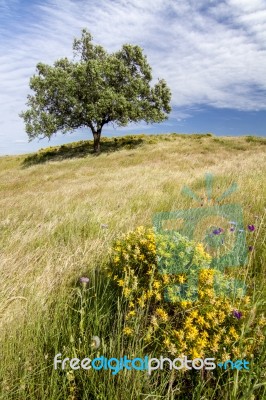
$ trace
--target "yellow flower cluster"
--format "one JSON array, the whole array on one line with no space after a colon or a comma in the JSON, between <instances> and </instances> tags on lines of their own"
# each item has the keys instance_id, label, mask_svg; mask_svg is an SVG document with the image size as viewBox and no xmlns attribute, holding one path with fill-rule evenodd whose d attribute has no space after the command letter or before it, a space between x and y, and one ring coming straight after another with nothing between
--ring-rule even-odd
<instances>
[{"instance_id":1,"label":"yellow flower cluster","mask_svg":"<svg viewBox=\"0 0 266 400\"><path fill-rule=\"evenodd\" d=\"M166 322L168 319L168 315L166 311L161 308L157 308L156 311L156 313L163 322Z\"/></svg>"},{"instance_id":2,"label":"yellow flower cluster","mask_svg":"<svg viewBox=\"0 0 266 400\"><path fill-rule=\"evenodd\" d=\"M205 258L210 261L213 258L205 251L202 243L198 243L196 247L196 251L198 254L200 256L204 258Z\"/></svg>"},{"instance_id":3,"label":"yellow flower cluster","mask_svg":"<svg viewBox=\"0 0 266 400\"><path fill-rule=\"evenodd\" d=\"M221 358L231 354L235 356L244 354L249 350L251 354L255 351L256 345L264 339L262 329L266 324L266 320L264 316L260 318L256 332L257 337L253 345L241 339L242 319L233 318L233 310L240 307L239 302L237 307L233 304L231 299L217 294L214 289L214 281L217 282L217 271L210 268L211 256L206 253L202 244L196 244L176 234L175 240L166 235L155 235L154 230L143 227L139 227L135 230L119 238L112 249L110 266L108 270L109 276L121 290L121 294L128 309L125 316L127 324L123 331L125 335L130 337L135 331L136 321L139 317L139 326L146 326L142 334L149 346L161 346L160 350L164 350L176 356L183 354L197 358L214 353ZM188 283L188 276L183 273L170 273L172 265L174 271L175 261L171 252L177 256L180 263L186 265L189 260L198 277L197 299L182 298L179 291L182 284ZM241 310L244 319L245 311L249 306L250 299L246 296L242 299ZM158 259L163 260L165 268L159 268ZM147 316L144 322L143 315ZM168 297L166 302L166 293Z\"/></svg>"},{"instance_id":4,"label":"yellow flower cluster","mask_svg":"<svg viewBox=\"0 0 266 400\"><path fill-rule=\"evenodd\" d=\"M128 336L131 336L133 332L133 329L129 327L125 327L123 330L123 333Z\"/></svg>"},{"instance_id":5,"label":"yellow flower cluster","mask_svg":"<svg viewBox=\"0 0 266 400\"><path fill-rule=\"evenodd\" d=\"M133 310L131 310L131 312L130 310L126 316L126 319L129 319L135 316L136 316L136 312Z\"/></svg>"}]
</instances>

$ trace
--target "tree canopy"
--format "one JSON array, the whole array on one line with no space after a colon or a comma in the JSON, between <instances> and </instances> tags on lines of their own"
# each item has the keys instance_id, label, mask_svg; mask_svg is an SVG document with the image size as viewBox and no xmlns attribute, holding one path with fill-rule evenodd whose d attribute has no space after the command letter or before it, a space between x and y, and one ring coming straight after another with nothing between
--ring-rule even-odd
<instances>
[{"instance_id":1,"label":"tree canopy","mask_svg":"<svg viewBox=\"0 0 266 400\"><path fill-rule=\"evenodd\" d=\"M27 103L28 109L20 114L24 121L29 140L39 137L50 137L58 131L63 133L72 132L77 128L88 127L92 132L94 139L94 152L100 152L100 139L103 126L111 122L115 123L119 126L125 126L129 123L143 121L150 123L161 122L167 119L167 115L171 110L170 104L171 93L164 79L159 80L152 88L152 71L141 48L135 45L124 44L119 52L107 53L101 46L92 44L92 36L87 30L83 28L81 39L74 39L73 46L74 57L72 61L65 58L55 61L53 67L39 62L36 67L37 73L30 78L30 89L35 93L27 96Z\"/></svg>"}]
</instances>

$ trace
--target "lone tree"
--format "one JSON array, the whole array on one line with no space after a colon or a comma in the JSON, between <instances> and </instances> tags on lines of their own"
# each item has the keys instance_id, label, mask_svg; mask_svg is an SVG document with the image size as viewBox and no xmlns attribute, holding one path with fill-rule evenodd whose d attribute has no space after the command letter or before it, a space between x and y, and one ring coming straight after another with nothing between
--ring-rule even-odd
<instances>
[{"instance_id":1,"label":"lone tree","mask_svg":"<svg viewBox=\"0 0 266 400\"><path fill-rule=\"evenodd\" d=\"M124 44L120 51L109 54L100 46L92 44L92 36L87 30L83 28L81 39L74 39L73 46L74 57L72 62L66 58L57 60L52 67L39 62L36 67L38 73L30 78L30 88L36 93L27 96L29 109L19 115L24 119L27 135L30 141L37 137L50 137L59 130L63 133L72 132L77 128L86 127L91 129L94 139L94 151L99 153L102 127L110 122L115 123L119 126L125 126L130 122L146 121L147 123L160 122L167 119L167 115L171 110L170 104L171 93L164 80L159 80L153 87L149 86L152 79L151 70L146 58L139 46Z\"/></svg>"}]
</instances>

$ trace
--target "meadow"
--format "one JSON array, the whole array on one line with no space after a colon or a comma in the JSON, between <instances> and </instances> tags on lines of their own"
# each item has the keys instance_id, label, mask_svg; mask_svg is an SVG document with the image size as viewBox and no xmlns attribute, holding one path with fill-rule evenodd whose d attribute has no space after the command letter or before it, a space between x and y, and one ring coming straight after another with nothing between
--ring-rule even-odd
<instances>
[{"instance_id":1,"label":"meadow","mask_svg":"<svg viewBox=\"0 0 266 400\"><path fill-rule=\"evenodd\" d=\"M250 328L255 320L260 325L266 309L266 296L265 259L266 139L253 137L217 137L211 134L199 135L165 134L126 136L122 138L102 139L102 153L96 156L92 153L92 142L88 141L42 150L35 154L0 157L0 280L0 399L6 400L47 399L51 400L158 399L205 400L214 399L237 400L266 400L266 353L264 336L260 333ZM215 375L189 374L169 370L155 371L150 377L142 371L122 371L115 376L109 371L55 370L52 365L55 354L63 352L73 357L77 354L97 355L102 354L118 358L122 355L141 356L147 351L139 326L145 326L148 315L136 315L134 322L137 335L125 336L125 315L127 306L119 288L104 270L110 261L110 250L117 239L140 226L152 228L152 218L157 212L208 206L204 176L208 172L214 175L213 198L217 198L235 181L239 188L220 204L238 204L243 208L245 226L254 225L254 232L247 232L248 251L248 263L240 269L245 280L250 301L244 316L239 341L247 334L252 344L260 334L260 347L254 355L246 354L252 365L249 371L221 371ZM181 193L184 184L201 198L200 204ZM91 338L95 335L101 338L101 348L95 349L91 345ZM80 277L89 277L87 288L79 282Z\"/></svg>"}]
</instances>

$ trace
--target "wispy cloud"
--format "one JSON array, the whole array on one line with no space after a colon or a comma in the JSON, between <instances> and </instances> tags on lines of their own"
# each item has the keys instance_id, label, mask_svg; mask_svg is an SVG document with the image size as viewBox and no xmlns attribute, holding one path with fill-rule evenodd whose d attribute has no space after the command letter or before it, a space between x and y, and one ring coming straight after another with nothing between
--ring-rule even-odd
<instances>
[{"instance_id":1,"label":"wispy cloud","mask_svg":"<svg viewBox=\"0 0 266 400\"><path fill-rule=\"evenodd\" d=\"M2 39L0 46L0 116L1 132L16 139L24 133L24 125L17 115L25 106L26 97L29 92L28 85L30 76L34 73L37 62L51 63L61 57L72 57L72 38L80 36L81 28L88 27L94 38L94 42L102 45L110 51L117 51L123 43L139 44L143 49L153 69L154 82L158 77L165 78L172 91L172 104L174 108L171 117L181 120L191 117L191 108L202 104L220 108L233 108L239 110L266 110L266 6L264 0L215 0L211 1L203 0L116 0L111 2L107 0L53 0L24 2L17 0L0 0L0 32Z\"/></svg>"}]
</instances>

